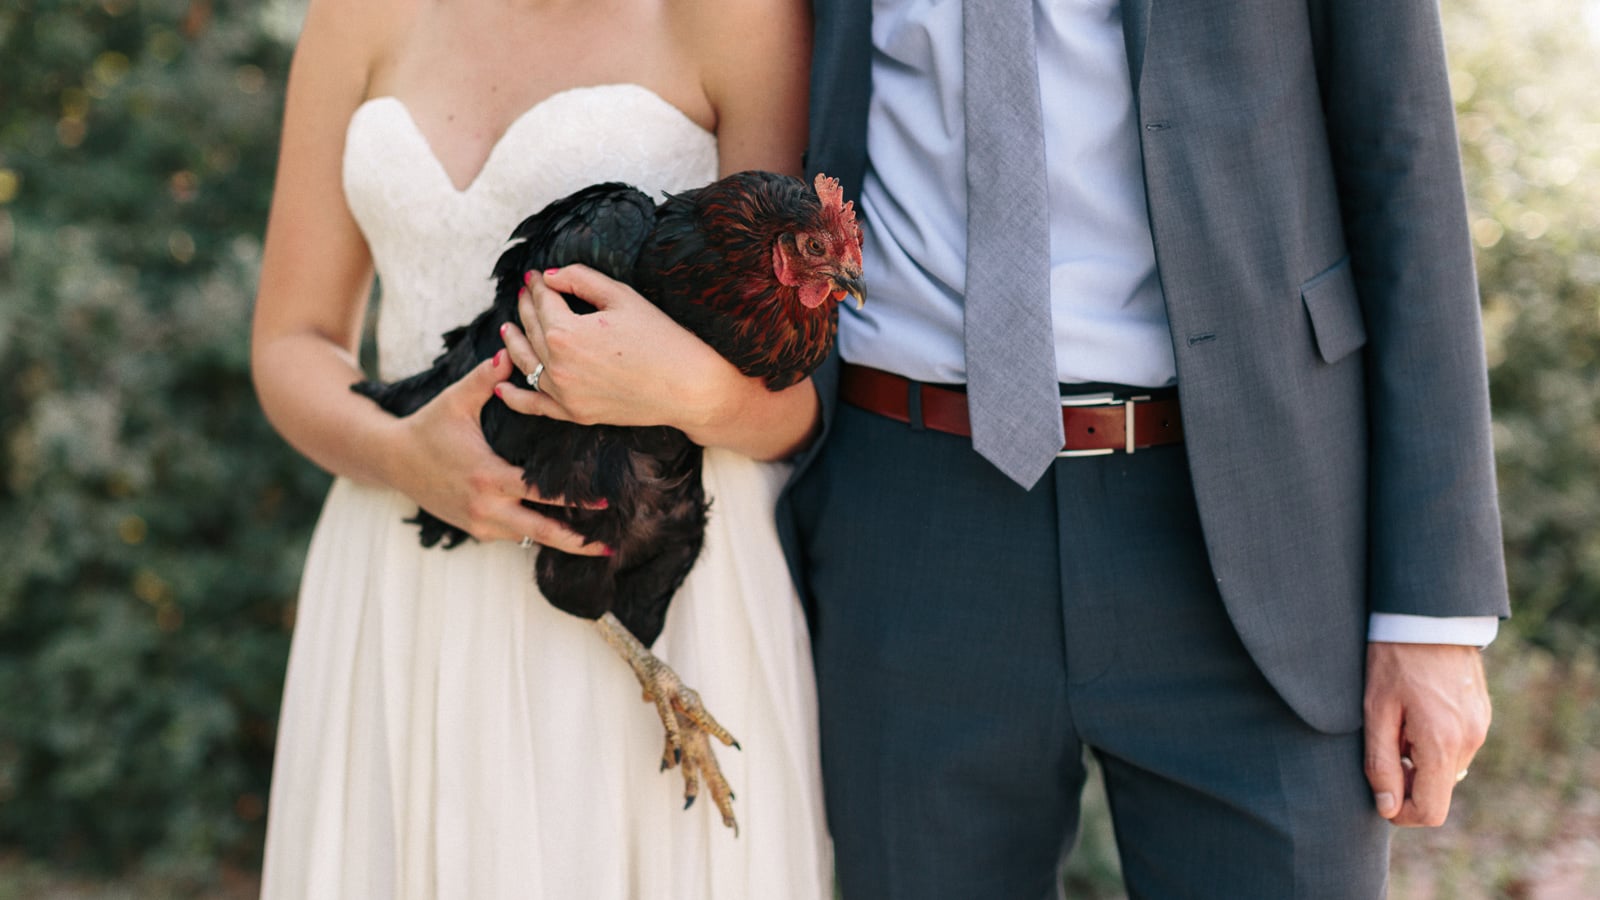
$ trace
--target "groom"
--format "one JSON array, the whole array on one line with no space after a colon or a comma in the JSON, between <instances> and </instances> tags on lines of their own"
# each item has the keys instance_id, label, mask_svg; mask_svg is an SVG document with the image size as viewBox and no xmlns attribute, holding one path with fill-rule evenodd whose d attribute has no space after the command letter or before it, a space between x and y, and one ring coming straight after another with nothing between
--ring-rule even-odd
<instances>
[{"instance_id":1,"label":"groom","mask_svg":"<svg viewBox=\"0 0 1600 900\"><path fill-rule=\"evenodd\" d=\"M1220 4L1133 0L1049 4L1018 0L952 0L817 0L809 169L839 176L865 216L869 304L842 321L838 365L819 377L827 432L799 471L781 509L790 555L813 612L827 802L845 900L1054 897L1061 858L1076 834L1085 747L1101 761L1130 894L1149 897L1382 897L1391 825L1438 825L1489 724L1479 651L1507 611L1478 308L1437 8L1431 0L1258 0ZM1043 340L1047 415L994 410L1039 391L1022 364L1039 357ZM968 139L994 109L1031 116L999 131L1002 154ZM1018 61L1037 84L967 86L963 78ZM998 52L985 35L1014 3L1023 8ZM1038 291L1008 287L1030 264L1040 247ZM995 339L993 294L1019 318Z\"/></svg>"}]
</instances>

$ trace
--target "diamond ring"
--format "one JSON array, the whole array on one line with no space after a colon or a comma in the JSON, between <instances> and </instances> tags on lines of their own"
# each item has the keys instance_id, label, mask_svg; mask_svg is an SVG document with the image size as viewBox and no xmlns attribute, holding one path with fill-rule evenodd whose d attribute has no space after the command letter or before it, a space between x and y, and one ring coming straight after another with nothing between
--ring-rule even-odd
<instances>
[{"instance_id":1,"label":"diamond ring","mask_svg":"<svg viewBox=\"0 0 1600 900\"><path fill-rule=\"evenodd\" d=\"M1469 773L1469 770L1463 769L1457 774L1456 778L1456 782L1459 783L1465 780Z\"/></svg>"},{"instance_id":2,"label":"diamond ring","mask_svg":"<svg viewBox=\"0 0 1600 900\"><path fill-rule=\"evenodd\" d=\"M545 370L545 363L539 362L532 371L527 374L526 380L532 391L539 392L539 382Z\"/></svg>"},{"instance_id":3,"label":"diamond ring","mask_svg":"<svg viewBox=\"0 0 1600 900\"><path fill-rule=\"evenodd\" d=\"M534 543L531 537L524 535L519 545L523 549L528 549L532 547Z\"/></svg>"}]
</instances>

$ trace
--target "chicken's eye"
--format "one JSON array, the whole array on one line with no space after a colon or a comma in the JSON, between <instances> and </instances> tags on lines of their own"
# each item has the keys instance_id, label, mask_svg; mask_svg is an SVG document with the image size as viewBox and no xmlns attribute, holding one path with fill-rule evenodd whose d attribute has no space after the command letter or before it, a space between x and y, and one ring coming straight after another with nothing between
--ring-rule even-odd
<instances>
[{"instance_id":1,"label":"chicken's eye","mask_svg":"<svg viewBox=\"0 0 1600 900\"><path fill-rule=\"evenodd\" d=\"M810 255L815 256L819 256L823 255L825 248L822 242L818 239L814 237L807 239L805 246L806 252Z\"/></svg>"}]
</instances>

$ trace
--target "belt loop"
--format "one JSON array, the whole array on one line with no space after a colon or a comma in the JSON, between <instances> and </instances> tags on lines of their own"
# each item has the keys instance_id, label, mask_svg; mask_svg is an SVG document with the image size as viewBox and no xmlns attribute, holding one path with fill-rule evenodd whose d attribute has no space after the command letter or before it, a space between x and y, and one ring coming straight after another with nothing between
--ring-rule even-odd
<instances>
[{"instance_id":1,"label":"belt loop","mask_svg":"<svg viewBox=\"0 0 1600 900\"><path fill-rule=\"evenodd\" d=\"M908 423L914 431L921 431L925 430L923 414L922 391L922 383L915 381L907 380L907 405Z\"/></svg>"}]
</instances>

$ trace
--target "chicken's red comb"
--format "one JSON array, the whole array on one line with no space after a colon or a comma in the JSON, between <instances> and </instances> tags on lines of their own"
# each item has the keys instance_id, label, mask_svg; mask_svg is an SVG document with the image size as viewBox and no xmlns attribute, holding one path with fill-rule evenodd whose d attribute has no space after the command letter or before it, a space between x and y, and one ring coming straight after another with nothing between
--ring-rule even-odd
<instances>
[{"instance_id":1,"label":"chicken's red comb","mask_svg":"<svg viewBox=\"0 0 1600 900\"><path fill-rule=\"evenodd\" d=\"M819 172L814 178L814 187L817 194L824 207L842 208L844 204L841 184L838 180Z\"/></svg>"},{"instance_id":2,"label":"chicken's red comb","mask_svg":"<svg viewBox=\"0 0 1600 900\"><path fill-rule=\"evenodd\" d=\"M839 218L847 228L854 232L858 244L860 241L860 229L855 220L853 201L847 202L843 200L842 188L839 180L818 172L814 180L814 187L824 210Z\"/></svg>"}]
</instances>

